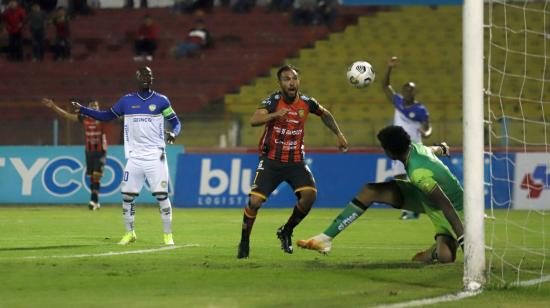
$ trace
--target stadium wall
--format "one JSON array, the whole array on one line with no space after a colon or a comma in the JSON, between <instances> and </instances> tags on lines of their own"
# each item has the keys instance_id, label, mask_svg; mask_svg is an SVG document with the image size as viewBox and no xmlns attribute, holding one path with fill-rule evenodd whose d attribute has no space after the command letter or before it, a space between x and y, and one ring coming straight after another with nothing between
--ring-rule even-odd
<instances>
[{"instance_id":1,"label":"stadium wall","mask_svg":"<svg viewBox=\"0 0 550 308\"><path fill-rule=\"evenodd\" d=\"M89 185L86 181L84 151L82 146L0 146L0 204L86 204L89 199ZM221 208L240 208L245 204L258 161L257 154L241 150L231 153L185 153L182 147L172 146L168 148L168 161L170 166L171 190L175 207ZM485 190L485 203L488 208L492 191L494 208L508 208L512 203L515 209L550 209L550 153L506 153L495 154L490 162L488 157L485 162L485 183L491 183ZM380 152L375 153L363 151L343 154L326 151L308 153L306 162L315 176L318 188L316 207L342 207L368 182L388 180L391 176L391 162ZM122 178L125 159L122 146L110 146L100 194L102 203L120 203L120 182ZM295 203L295 198L288 184L282 184L269 199L265 206L275 208L292 207ZM442 160L456 176L462 182L463 156L459 153ZM156 203L155 199L144 189L137 202ZM489 173L489 162L493 164L493 174Z\"/></svg>"}]
</instances>

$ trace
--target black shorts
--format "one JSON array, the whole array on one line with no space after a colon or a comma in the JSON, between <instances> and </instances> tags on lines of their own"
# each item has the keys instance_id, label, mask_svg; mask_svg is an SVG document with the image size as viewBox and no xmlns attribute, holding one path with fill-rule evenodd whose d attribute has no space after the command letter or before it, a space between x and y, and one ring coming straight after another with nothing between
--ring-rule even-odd
<instances>
[{"instance_id":1,"label":"black shorts","mask_svg":"<svg viewBox=\"0 0 550 308\"><path fill-rule=\"evenodd\" d=\"M272 192L283 182L287 182L292 188L295 193L303 190L310 189L316 191L315 181L313 175L310 170L304 162L290 162L286 163L261 157L258 165L252 186L251 194L267 199Z\"/></svg>"},{"instance_id":2,"label":"black shorts","mask_svg":"<svg viewBox=\"0 0 550 308\"><path fill-rule=\"evenodd\" d=\"M93 172L98 172L102 174L106 160L106 153L101 151L93 151L89 152L86 152L86 175L91 176Z\"/></svg>"}]
</instances>

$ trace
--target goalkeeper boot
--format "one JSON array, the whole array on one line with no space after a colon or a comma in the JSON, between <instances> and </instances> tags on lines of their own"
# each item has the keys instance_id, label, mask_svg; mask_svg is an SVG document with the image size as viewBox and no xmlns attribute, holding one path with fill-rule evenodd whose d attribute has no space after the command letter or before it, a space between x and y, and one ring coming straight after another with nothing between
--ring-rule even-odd
<instances>
[{"instance_id":1,"label":"goalkeeper boot","mask_svg":"<svg viewBox=\"0 0 550 308\"><path fill-rule=\"evenodd\" d=\"M326 254L330 252L331 250L332 244L331 237L328 236L323 233L319 234L306 240L298 240L297 243L298 246L305 249L315 250L319 252L319 253Z\"/></svg>"},{"instance_id":2,"label":"goalkeeper boot","mask_svg":"<svg viewBox=\"0 0 550 308\"><path fill-rule=\"evenodd\" d=\"M127 244L135 242L137 238L137 237L134 230L133 232L133 230L126 233L119 242L118 244L121 245L127 245Z\"/></svg>"},{"instance_id":3,"label":"goalkeeper boot","mask_svg":"<svg viewBox=\"0 0 550 308\"><path fill-rule=\"evenodd\" d=\"M292 231L289 231L284 228L284 226L282 226L277 230L276 235L281 243L281 249L286 253L291 254L293 253L292 240Z\"/></svg>"},{"instance_id":4,"label":"goalkeeper boot","mask_svg":"<svg viewBox=\"0 0 550 308\"><path fill-rule=\"evenodd\" d=\"M249 256L249 241L248 239L244 239L239 243L237 259L238 258L239 259L248 258Z\"/></svg>"},{"instance_id":5,"label":"goalkeeper boot","mask_svg":"<svg viewBox=\"0 0 550 308\"><path fill-rule=\"evenodd\" d=\"M172 233L165 233L164 236L164 244L169 246L173 246L174 244L173 237Z\"/></svg>"}]
</instances>

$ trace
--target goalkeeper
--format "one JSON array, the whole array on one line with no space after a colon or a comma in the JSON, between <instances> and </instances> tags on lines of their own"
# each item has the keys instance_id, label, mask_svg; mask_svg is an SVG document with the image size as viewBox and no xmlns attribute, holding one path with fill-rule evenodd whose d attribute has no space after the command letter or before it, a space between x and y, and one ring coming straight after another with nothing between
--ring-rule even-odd
<instances>
[{"instance_id":1,"label":"goalkeeper","mask_svg":"<svg viewBox=\"0 0 550 308\"><path fill-rule=\"evenodd\" d=\"M391 159L400 161L404 164L410 181L396 179L388 182L367 184L355 197L324 232L307 240L300 240L296 243L301 247L318 251L322 253L328 253L331 249L333 239L361 215L375 202L387 204L397 209L404 209L426 214L432 222L435 228L435 244L426 250L418 253L413 257L412 261L449 263L455 261L457 248L463 244L463 225L461 221L463 206L463 190L458 180L436 156L449 156L449 148L445 143L435 146L428 147L418 143L411 142L410 137L401 126L388 126L380 131L377 136L387 156Z\"/></svg>"}]
</instances>

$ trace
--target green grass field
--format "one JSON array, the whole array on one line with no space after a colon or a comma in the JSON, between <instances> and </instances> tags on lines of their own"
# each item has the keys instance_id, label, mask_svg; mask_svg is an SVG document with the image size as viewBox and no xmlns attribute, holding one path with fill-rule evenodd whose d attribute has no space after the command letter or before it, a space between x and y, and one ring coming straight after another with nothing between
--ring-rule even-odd
<instances>
[{"instance_id":1,"label":"green grass field","mask_svg":"<svg viewBox=\"0 0 550 308\"><path fill-rule=\"evenodd\" d=\"M157 208L138 205L136 215L138 242L124 248L116 244L124 230L119 206L107 207L93 213L82 207L0 207L0 307L280 307L339 307L374 306L443 295L461 290L462 281L462 253L455 265L426 265L409 262L414 253L429 246L433 237L432 226L425 216L417 221L399 221L399 211L371 209L338 237L329 256L298 249L293 255L284 255L275 236L276 228L284 223L291 210L262 209L254 227L251 243L251 257L246 260L236 260L236 248L239 240L242 210L218 210L176 209L174 213L174 234L177 247L171 250L155 251L136 254L89 256L111 252L127 252L161 248L162 230ZM550 282L537 287L515 288L489 288L480 295L457 302L439 304L448 307L550 307ZM323 230L340 210L336 209L315 209L295 231L295 239L306 238ZM525 221L524 212L501 212L511 220ZM496 227L495 231L505 233L505 228Z\"/></svg>"}]
</instances>

